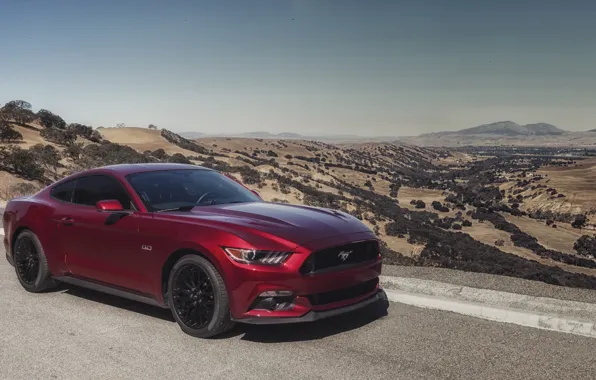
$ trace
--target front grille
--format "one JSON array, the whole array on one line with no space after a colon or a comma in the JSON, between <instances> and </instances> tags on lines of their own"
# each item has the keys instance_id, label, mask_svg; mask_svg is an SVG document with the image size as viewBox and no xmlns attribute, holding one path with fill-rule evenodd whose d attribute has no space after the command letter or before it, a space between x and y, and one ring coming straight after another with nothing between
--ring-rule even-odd
<instances>
[{"instance_id":1,"label":"front grille","mask_svg":"<svg viewBox=\"0 0 596 380\"><path fill-rule=\"evenodd\" d=\"M332 270L337 270L359 264L376 260L379 253L379 246L377 240L368 240L325 249L311 253L300 269L300 273L305 274L310 274Z\"/></svg>"},{"instance_id":2,"label":"front grille","mask_svg":"<svg viewBox=\"0 0 596 380\"><path fill-rule=\"evenodd\" d=\"M310 295L307 297L313 306L323 305L347 300L361 296L374 291L377 287L379 279L375 277L375 279L370 280L351 287L327 292Z\"/></svg>"}]
</instances>

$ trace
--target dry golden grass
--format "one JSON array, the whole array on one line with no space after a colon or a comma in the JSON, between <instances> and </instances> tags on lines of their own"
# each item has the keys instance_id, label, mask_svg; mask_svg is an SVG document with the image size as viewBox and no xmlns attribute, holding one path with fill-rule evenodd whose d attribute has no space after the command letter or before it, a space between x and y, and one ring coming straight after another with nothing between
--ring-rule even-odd
<instances>
[{"instance_id":1,"label":"dry golden grass","mask_svg":"<svg viewBox=\"0 0 596 380\"><path fill-rule=\"evenodd\" d=\"M566 253L572 254L576 253L573 247L576 240L584 234L593 235L593 231L581 230L572 228L569 224L561 223L557 223L557 229L546 225L544 221L540 221L524 217L518 217L507 214L503 214L506 220L517 225L523 231L536 238L541 245L548 249L552 249Z\"/></svg>"},{"instance_id":2,"label":"dry golden grass","mask_svg":"<svg viewBox=\"0 0 596 380\"><path fill-rule=\"evenodd\" d=\"M27 128L21 126L13 125L13 129L18 132L22 134L23 138L23 142L16 145L24 149L27 149L37 144L51 145L57 148L57 145L49 142L43 138L40 134L41 128L37 128L33 127Z\"/></svg>"},{"instance_id":3,"label":"dry golden grass","mask_svg":"<svg viewBox=\"0 0 596 380\"><path fill-rule=\"evenodd\" d=\"M288 194L283 194L281 191L273 189L277 186L277 183L271 180L267 180L263 182L267 185L261 188L257 188L254 186L247 186L250 188L256 190L263 199L267 201L281 200L289 202L291 204L303 204L300 200L302 197L302 193L295 189L294 189Z\"/></svg>"},{"instance_id":4,"label":"dry golden grass","mask_svg":"<svg viewBox=\"0 0 596 380\"><path fill-rule=\"evenodd\" d=\"M183 149L169 142L160 134L161 132L157 130L152 130L145 128L128 127L124 128L103 128L98 130L102 136L104 138L111 142L123 145L127 145L140 152L148 150L152 151L162 148L166 153L171 154L180 153L187 156L196 156L197 153Z\"/></svg>"},{"instance_id":5,"label":"dry golden grass","mask_svg":"<svg viewBox=\"0 0 596 380\"><path fill-rule=\"evenodd\" d=\"M568 209L581 208L584 212L596 213L596 159L586 159L588 160L578 161L576 165L569 167L549 167L539 170L538 173L547 176L544 182L547 186L555 188L560 193L564 194L566 198L556 200L562 205L558 208L562 211Z\"/></svg>"},{"instance_id":6,"label":"dry golden grass","mask_svg":"<svg viewBox=\"0 0 596 380\"><path fill-rule=\"evenodd\" d=\"M0 171L0 200L8 200L18 196L27 195L19 189L19 184L30 184L37 189L39 186L37 183L25 180L17 177L11 174L6 172Z\"/></svg>"},{"instance_id":7,"label":"dry golden grass","mask_svg":"<svg viewBox=\"0 0 596 380\"><path fill-rule=\"evenodd\" d=\"M441 194L444 192L440 190L424 189L405 187L401 187L398 192L398 196L397 198L401 207L407 208L411 210L422 211L419 209L415 209L414 205L409 204L411 200L422 200L427 205L425 210L429 211L436 212L436 211L432 209L431 205L433 201L438 201L442 203L444 202L445 196ZM455 214L455 211L450 213L439 213L440 215L447 216L453 216L450 214Z\"/></svg>"},{"instance_id":8,"label":"dry golden grass","mask_svg":"<svg viewBox=\"0 0 596 380\"><path fill-rule=\"evenodd\" d=\"M451 157L443 158L437 160L433 160L432 163L436 165L460 165L464 166L469 163L474 162L486 160L489 156L474 156L470 154L461 152L451 152L452 156Z\"/></svg>"},{"instance_id":9,"label":"dry golden grass","mask_svg":"<svg viewBox=\"0 0 596 380\"><path fill-rule=\"evenodd\" d=\"M555 261L543 258L537 255L530 250L525 248L515 246L510 238L510 234L504 231L496 229L490 222L479 223L478 221L474 221L472 227L464 228L463 232L469 234L472 238L488 245L494 246L503 251L509 253L522 257L529 260L533 260L545 265L554 266L559 267L567 271L592 275L596 275L596 269L584 268L565 264ZM520 229L524 230L520 225L535 221L528 218L522 217L518 218L510 221L518 225ZM498 240L503 240L504 246L497 247L494 243Z\"/></svg>"},{"instance_id":10,"label":"dry golden grass","mask_svg":"<svg viewBox=\"0 0 596 380\"><path fill-rule=\"evenodd\" d=\"M250 154L254 149L258 149L266 151L271 150L277 153L279 161L286 161L284 156L288 154L308 157L313 157L314 153L309 151L300 144L311 145L309 143L298 140L295 141L246 138L239 138L212 137L207 138L199 138L194 141L209 148L217 152L224 152L229 149L229 154L233 156L235 151L243 151ZM288 146L286 148L282 143Z\"/></svg>"},{"instance_id":11,"label":"dry golden grass","mask_svg":"<svg viewBox=\"0 0 596 380\"><path fill-rule=\"evenodd\" d=\"M472 226L464 228L462 232L469 234L472 238L488 245L496 247L505 252L517 255L529 259L535 259L539 256L535 255L530 249L515 246L510 238L510 234L504 231L494 228L493 224L489 222L481 222L474 220ZM494 244L498 240L503 240L504 246L499 247Z\"/></svg>"},{"instance_id":12,"label":"dry golden grass","mask_svg":"<svg viewBox=\"0 0 596 380\"><path fill-rule=\"evenodd\" d=\"M529 189L520 194L527 197L520 205L520 209L525 211L536 210L575 214L587 213L592 222L596 217L596 174L596 159L587 159L569 167L544 167L535 173L544 177L531 185L543 185L547 187L533 190ZM518 189L515 185L518 179L514 177L499 186L502 189L508 191ZM556 188L558 195L552 196L547 193L545 188ZM559 194L564 194L564 198L557 198Z\"/></svg>"}]
</instances>

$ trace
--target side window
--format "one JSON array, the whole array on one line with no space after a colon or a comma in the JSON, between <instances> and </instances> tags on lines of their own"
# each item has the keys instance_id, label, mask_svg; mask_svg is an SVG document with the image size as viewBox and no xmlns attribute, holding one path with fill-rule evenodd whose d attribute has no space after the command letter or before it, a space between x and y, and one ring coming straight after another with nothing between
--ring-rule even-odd
<instances>
[{"instance_id":1,"label":"side window","mask_svg":"<svg viewBox=\"0 0 596 380\"><path fill-rule=\"evenodd\" d=\"M84 205L95 206L98 201L105 200L109 200L114 199L119 201L122 205L124 209L131 209L131 200L121 184L116 179L102 175L96 175L77 179L74 191L74 203Z\"/></svg>"},{"instance_id":2,"label":"side window","mask_svg":"<svg viewBox=\"0 0 596 380\"><path fill-rule=\"evenodd\" d=\"M73 180L62 184L55 187L51 190L50 195L54 198L58 200L68 202L72 202L72 198L74 186L75 181Z\"/></svg>"}]
</instances>

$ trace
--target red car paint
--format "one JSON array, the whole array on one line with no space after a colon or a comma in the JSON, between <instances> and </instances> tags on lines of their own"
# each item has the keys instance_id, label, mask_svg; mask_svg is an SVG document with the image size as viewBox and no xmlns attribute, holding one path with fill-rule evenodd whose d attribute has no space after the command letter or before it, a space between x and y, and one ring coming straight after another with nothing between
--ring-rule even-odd
<instances>
[{"instance_id":1,"label":"red car paint","mask_svg":"<svg viewBox=\"0 0 596 380\"><path fill-rule=\"evenodd\" d=\"M313 311L332 310L354 305L380 292L377 280L381 272L381 261L376 242L374 259L347 266L338 266L317 274L304 274L299 270L313 252L361 241L377 242L377 236L359 220L345 213L333 210L261 201L196 207L190 211L154 212L149 211L126 177L131 174L166 170L211 170L191 165L167 164L133 164L110 166L81 172L63 179L31 196L14 199L8 203L3 218L5 233L4 242L8 260L12 262L12 245L21 230L28 229L37 235L44 249L52 275L58 279L77 278L119 289L123 292L138 295L140 299L167 308L167 271L181 252L192 252L202 255L214 264L222 276L229 294L231 315L234 320L260 323L268 318L300 318ZM111 212L118 209L119 203L112 200L101 201L95 206L81 205L58 200L49 194L56 186L91 175L106 175L118 181L129 195L135 210L111 224L105 223ZM285 262L278 266L243 264L232 260L221 247L225 247L294 252ZM251 308L258 295L267 290L290 290L296 296L292 309L276 311ZM313 306L311 295L339 291L326 301ZM371 285L354 294L340 292L364 283Z\"/></svg>"}]
</instances>

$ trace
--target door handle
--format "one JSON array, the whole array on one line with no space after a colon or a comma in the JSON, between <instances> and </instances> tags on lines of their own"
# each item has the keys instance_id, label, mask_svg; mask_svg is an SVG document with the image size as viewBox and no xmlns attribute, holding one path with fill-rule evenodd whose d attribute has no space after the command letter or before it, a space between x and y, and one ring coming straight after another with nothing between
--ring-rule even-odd
<instances>
[{"instance_id":1,"label":"door handle","mask_svg":"<svg viewBox=\"0 0 596 380\"><path fill-rule=\"evenodd\" d=\"M74 223L74 219L68 217L64 217L60 219L60 222L64 225L73 225Z\"/></svg>"}]
</instances>

